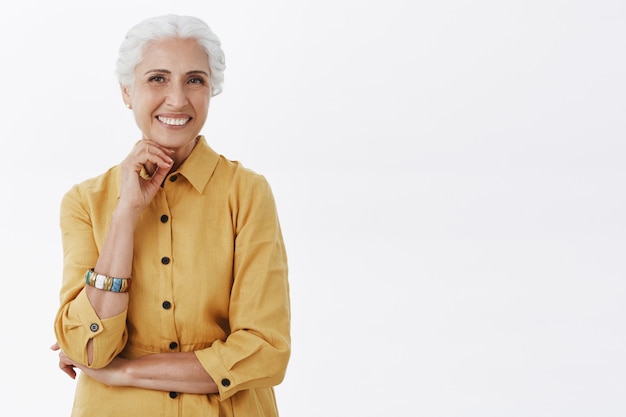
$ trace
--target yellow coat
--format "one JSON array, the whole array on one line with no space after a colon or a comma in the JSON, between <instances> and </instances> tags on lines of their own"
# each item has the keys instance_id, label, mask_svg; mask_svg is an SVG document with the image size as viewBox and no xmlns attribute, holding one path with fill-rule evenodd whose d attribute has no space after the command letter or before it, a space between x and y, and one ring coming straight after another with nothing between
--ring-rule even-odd
<instances>
[{"instance_id":1,"label":"yellow coat","mask_svg":"<svg viewBox=\"0 0 626 417\"><path fill-rule=\"evenodd\" d=\"M119 194L121 168L115 166L102 175L85 181L68 191L62 200L60 221L64 254L64 267L59 309L55 321L55 333L61 349L74 360L87 364L87 342L93 337L94 349L93 368L105 367L117 354L128 359L161 352L194 351L202 365L218 384L220 393L209 395L164 392L127 387L108 387L83 374L78 378L72 415L93 417L216 416L260 417L278 415L273 388L283 380L290 354L290 313L287 259L272 191L264 177L214 152L202 138L178 171L170 174L153 200L143 213L136 228L130 297L127 312L100 321L83 291L85 270L94 267L105 238Z\"/></svg>"}]
</instances>

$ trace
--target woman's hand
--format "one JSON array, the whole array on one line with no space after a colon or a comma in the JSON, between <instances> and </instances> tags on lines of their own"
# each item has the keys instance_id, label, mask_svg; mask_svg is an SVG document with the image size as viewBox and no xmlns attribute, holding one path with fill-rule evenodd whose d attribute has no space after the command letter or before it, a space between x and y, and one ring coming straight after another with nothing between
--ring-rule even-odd
<instances>
[{"instance_id":1,"label":"woman's hand","mask_svg":"<svg viewBox=\"0 0 626 417\"><path fill-rule=\"evenodd\" d=\"M125 207L134 211L139 214L147 207L156 194L163 181L173 165L174 161L171 157L175 151L164 147L151 140L144 139L139 141L121 164L122 172L120 199L119 203Z\"/></svg>"},{"instance_id":2,"label":"woman's hand","mask_svg":"<svg viewBox=\"0 0 626 417\"><path fill-rule=\"evenodd\" d=\"M66 355L60 349L58 343L55 343L49 348L54 351L59 351L59 368L65 373L73 379L75 379L76 375L75 369L74 369L77 365Z\"/></svg>"},{"instance_id":3,"label":"woman's hand","mask_svg":"<svg viewBox=\"0 0 626 417\"><path fill-rule=\"evenodd\" d=\"M79 369L84 373L88 375L92 378L104 384L111 386L120 385L124 385L123 376L125 373L125 365L128 360L118 357L115 358L110 364L103 368L98 369L94 369L75 362L62 351L57 343L56 343L51 346L52 351L59 351L59 368L73 379L75 379L76 375L75 367Z\"/></svg>"}]
</instances>

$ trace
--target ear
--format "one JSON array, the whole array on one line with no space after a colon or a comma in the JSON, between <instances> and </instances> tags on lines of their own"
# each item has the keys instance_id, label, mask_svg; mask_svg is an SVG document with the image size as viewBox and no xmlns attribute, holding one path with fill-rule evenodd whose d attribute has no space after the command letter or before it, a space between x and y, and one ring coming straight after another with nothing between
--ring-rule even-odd
<instances>
[{"instance_id":1,"label":"ear","mask_svg":"<svg viewBox=\"0 0 626 417\"><path fill-rule=\"evenodd\" d=\"M130 87L121 85L120 83L120 87L123 101L127 107L132 106L130 94Z\"/></svg>"}]
</instances>

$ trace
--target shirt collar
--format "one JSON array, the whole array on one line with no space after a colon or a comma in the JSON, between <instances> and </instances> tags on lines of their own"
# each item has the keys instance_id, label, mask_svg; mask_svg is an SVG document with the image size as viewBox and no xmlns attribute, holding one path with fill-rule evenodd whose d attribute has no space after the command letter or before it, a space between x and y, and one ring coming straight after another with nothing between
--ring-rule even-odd
<instances>
[{"instance_id":1,"label":"shirt collar","mask_svg":"<svg viewBox=\"0 0 626 417\"><path fill-rule=\"evenodd\" d=\"M217 165L220 157L208 144L204 136L199 135L197 144L178 170L177 173L185 177L190 183L199 193L203 192Z\"/></svg>"}]
</instances>

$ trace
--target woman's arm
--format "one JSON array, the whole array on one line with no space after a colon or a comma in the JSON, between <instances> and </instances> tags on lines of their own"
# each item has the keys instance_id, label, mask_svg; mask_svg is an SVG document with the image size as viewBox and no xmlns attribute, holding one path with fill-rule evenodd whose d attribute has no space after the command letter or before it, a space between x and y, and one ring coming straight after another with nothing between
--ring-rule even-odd
<instances>
[{"instance_id":1,"label":"woman's arm","mask_svg":"<svg viewBox=\"0 0 626 417\"><path fill-rule=\"evenodd\" d=\"M117 356L106 368L96 369L90 368L73 361L61 351L59 367L71 377L75 377L74 366L86 374L102 383L111 386L128 386L154 390L201 394L209 394L218 392L217 386L212 378L204 369L193 352L185 352L163 353L149 355L136 359L124 359ZM58 350L58 345L53 345L52 350Z\"/></svg>"},{"instance_id":2,"label":"woman's arm","mask_svg":"<svg viewBox=\"0 0 626 417\"><path fill-rule=\"evenodd\" d=\"M120 352L125 342L125 318L129 297L128 293L118 293L97 289L84 284L84 275L87 268L93 268L98 274L121 278L128 278L132 270L134 238L135 230L139 217L158 191L173 162L170 156L173 151L146 140L138 142L121 165L121 183L119 191L108 188L97 196L103 200L83 199L83 195L77 187L65 196L62 206L61 221L64 244L64 279L62 293L62 303L55 320L55 330L58 342L75 360L87 365L99 368L105 366ZM106 222L109 226L101 248L97 248L95 224ZM140 171L148 165L153 175L147 179L140 177ZM115 203L111 219L107 221L111 212L102 208ZM103 330L106 319L107 331ZM93 354L97 349L98 357Z\"/></svg>"},{"instance_id":3,"label":"woman's arm","mask_svg":"<svg viewBox=\"0 0 626 417\"><path fill-rule=\"evenodd\" d=\"M100 274L115 277L125 278L130 277L132 266L133 242L134 231L137 220L136 216L130 212L118 209L114 212L109 230L99 257L93 270ZM85 289L89 301L100 319L113 317L125 311L128 306L129 294L101 290L87 285ZM93 338L87 344L88 365L93 363Z\"/></svg>"},{"instance_id":4,"label":"woman's arm","mask_svg":"<svg viewBox=\"0 0 626 417\"><path fill-rule=\"evenodd\" d=\"M154 197L171 166L172 161L166 152L171 154L171 150L161 147L148 141L140 141L122 163L122 178L119 202L111 220L111 224L97 262L93 270L100 274L113 277L126 278L130 277L132 269L134 238L134 232L141 213ZM125 311L128 306L129 297L128 293L117 293L86 286L86 293L89 300L99 318L104 319L118 315ZM146 181L140 177L140 172L145 164L155 163L153 177ZM91 365L93 358L93 339L87 344L88 364ZM154 149L159 149L159 153L153 154ZM148 156L157 157L149 161Z\"/></svg>"}]
</instances>

